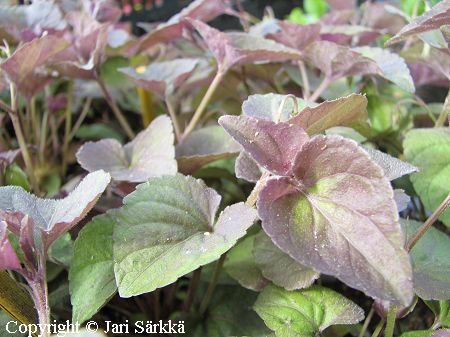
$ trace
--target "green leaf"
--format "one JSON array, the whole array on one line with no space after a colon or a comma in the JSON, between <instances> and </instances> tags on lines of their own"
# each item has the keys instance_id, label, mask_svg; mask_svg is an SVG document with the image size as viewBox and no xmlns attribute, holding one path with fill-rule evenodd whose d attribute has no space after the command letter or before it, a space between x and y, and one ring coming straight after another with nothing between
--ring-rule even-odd
<instances>
[{"instance_id":1,"label":"green leaf","mask_svg":"<svg viewBox=\"0 0 450 337\"><path fill-rule=\"evenodd\" d=\"M441 326L446 328L450 328L450 302L442 300L438 301L430 301L424 300L425 304L432 310L435 315L435 322L440 322Z\"/></svg>"},{"instance_id":2,"label":"green leaf","mask_svg":"<svg viewBox=\"0 0 450 337\"><path fill-rule=\"evenodd\" d=\"M187 336L198 337L203 337L205 336L212 337L248 336L257 337L267 336L269 332L262 321L251 308L256 299L256 293L236 286L221 286L216 289L205 317L203 318L198 318L193 327L186 327ZM189 318L188 323L193 322Z\"/></svg>"},{"instance_id":3,"label":"green leaf","mask_svg":"<svg viewBox=\"0 0 450 337\"><path fill-rule=\"evenodd\" d=\"M5 184L8 185L20 186L21 187L27 191L30 191L30 186L27 175L26 174L17 164L13 163L6 168L5 173Z\"/></svg>"},{"instance_id":4,"label":"green leaf","mask_svg":"<svg viewBox=\"0 0 450 337\"><path fill-rule=\"evenodd\" d=\"M433 129L415 129L407 133L404 142L404 152L406 160L419 168L419 172L411 175L411 180L415 189L427 210L434 211L447 196L450 192L450 128L435 128ZM450 226L450 208L447 208L439 218L442 221L448 226Z\"/></svg>"},{"instance_id":5,"label":"green leaf","mask_svg":"<svg viewBox=\"0 0 450 337\"><path fill-rule=\"evenodd\" d=\"M268 284L268 280L264 278L256 262L252 252L254 248L254 244L256 235L249 235L240 242L228 252L224 265L224 269L232 278L236 280L244 287L251 290L260 291Z\"/></svg>"},{"instance_id":6,"label":"green leaf","mask_svg":"<svg viewBox=\"0 0 450 337\"><path fill-rule=\"evenodd\" d=\"M62 264L62 265L66 266L70 265L73 253L73 242L69 233L65 233L53 243L49 250L49 259L56 263Z\"/></svg>"},{"instance_id":7,"label":"green leaf","mask_svg":"<svg viewBox=\"0 0 450 337\"><path fill-rule=\"evenodd\" d=\"M445 300L450 299L450 238L444 233L432 227L427 230L427 232L420 239L412 249L410 253L412 260L414 283L414 290L423 299ZM421 227L422 223L412 220L402 220L408 238L412 237L415 232Z\"/></svg>"},{"instance_id":8,"label":"green leaf","mask_svg":"<svg viewBox=\"0 0 450 337\"><path fill-rule=\"evenodd\" d=\"M434 332L434 330L418 330L416 331L412 331L406 332L400 335L400 337L422 337L431 336Z\"/></svg>"},{"instance_id":9,"label":"green leaf","mask_svg":"<svg viewBox=\"0 0 450 337\"><path fill-rule=\"evenodd\" d=\"M255 310L261 317L269 328L273 330L278 337L313 337L324 330L331 325L340 324L354 324L360 321L364 318L364 313L362 309L352 302L341 295L329 289L318 286L314 286L305 290L297 291L289 291L273 286L268 286L261 292L254 306Z\"/></svg>"},{"instance_id":10,"label":"green leaf","mask_svg":"<svg viewBox=\"0 0 450 337\"><path fill-rule=\"evenodd\" d=\"M72 317L74 322L82 323L93 316L114 294L117 289L114 276L113 263L113 232L114 222L111 214L107 214L96 217L88 224L83 228L79 234L74 246L74 254L69 274L71 300L73 307L73 312ZM118 212L113 210L111 213Z\"/></svg>"},{"instance_id":11,"label":"green leaf","mask_svg":"<svg viewBox=\"0 0 450 337\"><path fill-rule=\"evenodd\" d=\"M95 124L84 125L80 127L76 133L76 137L81 139L98 140L105 138L112 138L118 140L119 142L123 142L124 138L121 133L117 131L111 127L102 123L93 123Z\"/></svg>"},{"instance_id":12,"label":"green leaf","mask_svg":"<svg viewBox=\"0 0 450 337\"><path fill-rule=\"evenodd\" d=\"M225 209L214 224L216 212L220 202L220 197L213 189L209 188L201 181L178 173L176 176L166 176L152 179L138 186L137 190L124 199L124 206L112 215L114 223L114 269L120 295L126 297L149 292L169 284L201 266L214 261L231 248L253 223L256 218L256 210L242 203L232 205Z\"/></svg>"},{"instance_id":13,"label":"green leaf","mask_svg":"<svg viewBox=\"0 0 450 337\"><path fill-rule=\"evenodd\" d=\"M115 86L122 87L129 82L127 76L117 69L129 66L129 61L125 58L120 56L116 56L108 59L101 66L100 72L102 78L104 82L108 84L108 86Z\"/></svg>"},{"instance_id":14,"label":"green leaf","mask_svg":"<svg viewBox=\"0 0 450 337\"><path fill-rule=\"evenodd\" d=\"M319 276L319 274L313 270L304 266L279 249L265 233L262 231L255 237L255 246L253 252L257 266L261 269L263 276L270 280L275 284L288 290L294 290L309 287Z\"/></svg>"}]
</instances>

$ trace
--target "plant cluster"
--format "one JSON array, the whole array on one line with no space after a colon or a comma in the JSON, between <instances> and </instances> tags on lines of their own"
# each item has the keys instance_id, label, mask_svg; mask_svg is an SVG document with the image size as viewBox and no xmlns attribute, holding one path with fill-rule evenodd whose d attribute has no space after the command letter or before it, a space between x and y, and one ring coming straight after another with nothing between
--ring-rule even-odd
<instances>
[{"instance_id":1,"label":"plant cluster","mask_svg":"<svg viewBox=\"0 0 450 337\"><path fill-rule=\"evenodd\" d=\"M106 323L171 320L185 323L188 336L325 336L450 337L450 131L447 124L450 107L450 1L403 0L397 8L389 2L366 2L359 6L352 0L305 0L303 9L295 8L286 20L276 19L269 8L262 21L243 10L240 1L196 0L164 24L141 24L146 33L139 37L132 35L128 24L119 21L123 12L111 0L35 1L28 5L0 6L0 33L2 40L0 71L0 308L23 324L95 320L103 328ZM223 32L207 24L220 15L232 16L242 27L241 31ZM2 336L7 317L0 314ZM50 336L43 328L40 336Z\"/></svg>"}]
</instances>

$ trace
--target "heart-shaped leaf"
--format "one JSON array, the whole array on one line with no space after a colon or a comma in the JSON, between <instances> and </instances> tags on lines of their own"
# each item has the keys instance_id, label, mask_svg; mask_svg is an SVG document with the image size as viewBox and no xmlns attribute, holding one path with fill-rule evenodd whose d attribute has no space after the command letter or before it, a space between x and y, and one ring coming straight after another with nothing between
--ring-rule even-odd
<instances>
[{"instance_id":1,"label":"heart-shaped leaf","mask_svg":"<svg viewBox=\"0 0 450 337\"><path fill-rule=\"evenodd\" d=\"M219 119L219 123L237 142L241 144L244 148L260 165L269 170L281 175L289 175L292 171L292 163L295 157L309 138L302 128L294 124L282 123L275 123L271 121L245 116L224 116Z\"/></svg>"},{"instance_id":2,"label":"heart-shaped leaf","mask_svg":"<svg viewBox=\"0 0 450 337\"><path fill-rule=\"evenodd\" d=\"M356 324L364 318L364 313L362 309L352 302L341 295L329 289L318 286L314 286L304 290L298 291L289 291L273 286L267 286L260 294L254 306L255 310L264 321L269 328L274 331L277 337L312 337L316 336L330 326L337 324Z\"/></svg>"},{"instance_id":3,"label":"heart-shaped leaf","mask_svg":"<svg viewBox=\"0 0 450 337\"><path fill-rule=\"evenodd\" d=\"M275 33L268 34L267 37L276 41L284 45L298 50L302 50L315 41L316 41L320 38L321 25L319 24L300 25L298 24L286 21L278 21L277 25L280 31Z\"/></svg>"},{"instance_id":4,"label":"heart-shaped leaf","mask_svg":"<svg viewBox=\"0 0 450 337\"><path fill-rule=\"evenodd\" d=\"M404 152L406 160L419 168L419 172L412 175L410 178L416 191L427 209L433 212L447 196L450 192L450 171L449 167L450 163L450 132L449 128L435 128L433 129L415 129L407 133L404 142ZM450 208L447 208L439 218L448 226L450 226Z\"/></svg>"},{"instance_id":5,"label":"heart-shaped leaf","mask_svg":"<svg viewBox=\"0 0 450 337\"><path fill-rule=\"evenodd\" d=\"M399 86L401 89L414 94L415 89L413 80L408 67L404 59L395 53L393 53L388 50L374 47L365 46L363 47L354 48L353 50L376 62L381 71L380 75Z\"/></svg>"},{"instance_id":6,"label":"heart-shaped leaf","mask_svg":"<svg viewBox=\"0 0 450 337\"><path fill-rule=\"evenodd\" d=\"M176 154L179 171L185 174L190 174L202 166L214 161L235 156L242 150L241 146L237 143L219 126L211 126L196 130L191 133L185 138L181 144L177 145L176 150Z\"/></svg>"},{"instance_id":7,"label":"heart-shaped leaf","mask_svg":"<svg viewBox=\"0 0 450 337\"><path fill-rule=\"evenodd\" d=\"M47 84L51 81L50 73L45 74L41 68L46 64L49 59L62 51L69 46L69 43L63 39L49 35L42 37L23 44L7 59L0 65L0 67L6 74L9 80L15 84L18 90L28 98L33 96Z\"/></svg>"},{"instance_id":8,"label":"heart-shaped leaf","mask_svg":"<svg viewBox=\"0 0 450 337\"><path fill-rule=\"evenodd\" d=\"M254 248L256 234L252 234L247 236L237 244L228 252L224 265L224 269L231 277L239 282L239 284L245 288L257 291L261 291L269 282L262 274L260 269L256 263L252 252Z\"/></svg>"},{"instance_id":9,"label":"heart-shaped leaf","mask_svg":"<svg viewBox=\"0 0 450 337\"><path fill-rule=\"evenodd\" d=\"M404 242L391 187L383 172L355 142L336 136L315 136L304 147L297 157L293 170L295 178L285 177L276 177L269 179L259 195L258 210L265 231L280 248L301 263L323 273L336 276L349 285L363 291L376 298L389 300L408 305L412 298L411 265L407 254L403 247Z\"/></svg>"},{"instance_id":10,"label":"heart-shaped leaf","mask_svg":"<svg viewBox=\"0 0 450 337\"><path fill-rule=\"evenodd\" d=\"M276 285L284 288L290 290L305 288L309 287L319 276L319 274L313 270L302 265L274 245L272 241L264 232L259 232L255 239L253 252L256 264L261 270L263 276L271 281Z\"/></svg>"},{"instance_id":11,"label":"heart-shaped leaf","mask_svg":"<svg viewBox=\"0 0 450 337\"><path fill-rule=\"evenodd\" d=\"M387 46L401 41L408 37L416 35L431 30L438 29L442 26L449 25L450 7L450 3L447 1L441 1L429 10L420 16L415 18L407 25L402 28L396 35L386 42Z\"/></svg>"},{"instance_id":12,"label":"heart-shaped leaf","mask_svg":"<svg viewBox=\"0 0 450 337\"><path fill-rule=\"evenodd\" d=\"M118 70L125 74L128 76L138 85L156 93L162 98L164 98L173 93L174 90L179 86L191 75L199 61L198 59L185 59L181 58L173 60L160 62L154 62L147 66L143 72L142 72L130 67L126 68L121 68Z\"/></svg>"},{"instance_id":13,"label":"heart-shaped leaf","mask_svg":"<svg viewBox=\"0 0 450 337\"><path fill-rule=\"evenodd\" d=\"M279 62L294 59L300 59L300 53L294 49L288 48L271 40L266 39L245 33L224 33L200 21L191 19L187 19L193 27L197 30L216 59L218 64L219 72L224 73L235 65L259 62Z\"/></svg>"},{"instance_id":14,"label":"heart-shaped leaf","mask_svg":"<svg viewBox=\"0 0 450 337\"><path fill-rule=\"evenodd\" d=\"M414 246L410 252L412 260L414 283L414 291L423 299L432 300L446 300L450 299L450 238L444 233L437 229L430 227L427 231ZM405 229L408 238L413 236L423 223L411 220L403 220L402 223Z\"/></svg>"},{"instance_id":15,"label":"heart-shaped leaf","mask_svg":"<svg viewBox=\"0 0 450 337\"><path fill-rule=\"evenodd\" d=\"M166 116L160 116L153 121L145 130L138 134L134 140L123 146L115 139L104 139L97 142L88 142L83 145L77 153L77 160L83 168L90 172L97 170L102 169L110 173L113 179L118 181L143 182L152 177L164 175L174 175L177 171L177 164L175 158L174 139L173 130L170 118Z\"/></svg>"},{"instance_id":16,"label":"heart-shaped leaf","mask_svg":"<svg viewBox=\"0 0 450 337\"><path fill-rule=\"evenodd\" d=\"M49 199L42 199L28 193L19 187L0 187L0 220L6 221L10 230L31 244L31 240L35 241L36 246L45 253L52 243L65 232L71 228L81 220L90 210L106 188L110 181L110 175L102 171L97 171L87 175L71 193L66 198L57 200ZM25 216L31 218L24 226L19 225ZM37 230L32 230L29 226L35 226ZM33 245L26 249L31 249ZM34 232L34 239L32 235Z\"/></svg>"},{"instance_id":17,"label":"heart-shaped leaf","mask_svg":"<svg viewBox=\"0 0 450 337\"><path fill-rule=\"evenodd\" d=\"M368 117L367 112L367 99L364 95L356 94L352 94L348 96L329 101L326 101L314 107L306 107L297 115L292 118L289 122L298 125L304 129L310 136L324 131L329 128L337 126L351 126L366 121Z\"/></svg>"},{"instance_id":18,"label":"heart-shaped leaf","mask_svg":"<svg viewBox=\"0 0 450 337\"><path fill-rule=\"evenodd\" d=\"M102 215L94 218L90 223L85 226L79 234L75 243L74 253L69 273L69 281L71 297L71 302L73 307L72 320L81 324L92 317L117 291L114 274L113 247L113 237L114 221L110 215Z\"/></svg>"},{"instance_id":19,"label":"heart-shaped leaf","mask_svg":"<svg viewBox=\"0 0 450 337\"><path fill-rule=\"evenodd\" d=\"M352 50L348 47L339 45L328 41L316 41L307 47L304 52L304 57L317 68L321 70L330 81L336 80L342 77L372 74L380 74L380 70L376 63L372 59L365 57L358 53Z\"/></svg>"},{"instance_id":20,"label":"heart-shaped leaf","mask_svg":"<svg viewBox=\"0 0 450 337\"><path fill-rule=\"evenodd\" d=\"M214 261L233 246L239 238L245 235L246 231L253 223L256 218L256 211L243 203L235 204L226 208L214 224L214 219L221 197L212 189L207 187L202 181L178 174L172 177L168 176L152 179L138 186L137 190L124 199L125 205L112 216L114 223L114 268L120 295L124 298L152 291L157 288L170 284L180 277L204 265Z\"/></svg>"}]
</instances>

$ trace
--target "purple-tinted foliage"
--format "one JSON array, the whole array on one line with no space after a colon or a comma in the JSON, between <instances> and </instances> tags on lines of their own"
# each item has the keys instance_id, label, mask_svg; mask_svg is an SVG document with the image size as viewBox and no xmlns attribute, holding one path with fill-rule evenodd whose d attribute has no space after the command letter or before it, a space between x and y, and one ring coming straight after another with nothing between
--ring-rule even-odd
<instances>
[{"instance_id":1,"label":"purple-tinted foliage","mask_svg":"<svg viewBox=\"0 0 450 337\"><path fill-rule=\"evenodd\" d=\"M310 44L315 41L319 39L321 30L321 26L318 24L301 25L293 23L286 21L278 21L277 24L280 30L279 32L275 33L268 34L267 37L287 46L298 50L302 50Z\"/></svg>"},{"instance_id":2,"label":"purple-tinted foliage","mask_svg":"<svg viewBox=\"0 0 450 337\"><path fill-rule=\"evenodd\" d=\"M219 72L224 73L234 66L239 65L258 62L275 62L284 61L292 59L300 59L301 55L298 51L284 46L273 41L255 36L245 33L224 33L200 21L191 19L186 19L199 33L207 46L214 56L218 64Z\"/></svg>"},{"instance_id":3,"label":"purple-tinted foliage","mask_svg":"<svg viewBox=\"0 0 450 337\"><path fill-rule=\"evenodd\" d=\"M47 84L51 81L52 77L50 72L43 68L50 59L68 47L68 42L63 39L48 35L41 38L33 40L24 44L20 47L8 58L4 62L0 64L0 68L4 71L8 79L15 84L19 92L23 94L29 99L33 96Z\"/></svg>"},{"instance_id":4,"label":"purple-tinted foliage","mask_svg":"<svg viewBox=\"0 0 450 337\"><path fill-rule=\"evenodd\" d=\"M292 174L292 164L295 157L308 140L309 138L305 131L297 125L281 122L277 124L273 122L246 116L224 116L219 119L219 124L239 143L240 143L250 156L266 169L280 175L288 175Z\"/></svg>"},{"instance_id":5,"label":"purple-tinted foliage","mask_svg":"<svg viewBox=\"0 0 450 337\"><path fill-rule=\"evenodd\" d=\"M442 26L450 24L450 2L445 0L438 3L428 11L418 17L413 19L410 23L402 28L396 35L386 42L387 45L393 44L401 41L408 37L412 36L432 30L438 29Z\"/></svg>"},{"instance_id":6,"label":"purple-tinted foliage","mask_svg":"<svg viewBox=\"0 0 450 337\"><path fill-rule=\"evenodd\" d=\"M0 270L5 269L17 270L17 271L21 270L21 265L19 260L9 240L8 236L7 223L4 221L0 221Z\"/></svg>"},{"instance_id":7,"label":"purple-tinted foliage","mask_svg":"<svg viewBox=\"0 0 450 337\"><path fill-rule=\"evenodd\" d=\"M141 132L130 142L123 146L116 139L105 139L95 142L87 142L80 148L76 155L78 161L83 168L90 172L100 170L104 170L110 173L113 179L118 181L139 182L147 181L151 177L166 175L174 175L177 171L177 163L175 159L174 138L172 123L169 117L165 116L160 116L151 123L145 130Z\"/></svg>"}]
</instances>

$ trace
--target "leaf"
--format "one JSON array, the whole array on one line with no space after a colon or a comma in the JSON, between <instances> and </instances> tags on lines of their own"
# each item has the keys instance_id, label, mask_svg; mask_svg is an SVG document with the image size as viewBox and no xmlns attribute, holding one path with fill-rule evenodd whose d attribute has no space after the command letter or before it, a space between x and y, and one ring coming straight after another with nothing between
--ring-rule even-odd
<instances>
[{"instance_id":1,"label":"leaf","mask_svg":"<svg viewBox=\"0 0 450 337\"><path fill-rule=\"evenodd\" d=\"M367 147L364 147L364 150L368 153L372 160L382 168L386 176L390 180L394 180L402 176L416 172L420 170L418 168L408 163L391 156L381 151Z\"/></svg>"},{"instance_id":2,"label":"leaf","mask_svg":"<svg viewBox=\"0 0 450 337\"><path fill-rule=\"evenodd\" d=\"M408 305L412 298L412 273L409 258L403 247L404 243L391 187L383 172L356 143L338 136L319 136L314 137L305 145L297 156L293 168L294 177L277 177L269 178L260 193L257 205L263 228L277 246L301 263L325 274L333 275L350 286L363 291L370 296L402 304Z\"/></svg>"},{"instance_id":3,"label":"leaf","mask_svg":"<svg viewBox=\"0 0 450 337\"><path fill-rule=\"evenodd\" d=\"M271 281L276 285L284 288L290 290L305 288L309 287L319 276L317 272L302 265L281 250L273 244L271 239L263 232L259 232L255 239L253 252L256 264L261 270L263 276Z\"/></svg>"},{"instance_id":4,"label":"leaf","mask_svg":"<svg viewBox=\"0 0 450 337\"><path fill-rule=\"evenodd\" d=\"M434 332L434 330L419 330L415 331L409 331L401 334L400 337L422 337L431 336Z\"/></svg>"},{"instance_id":5,"label":"leaf","mask_svg":"<svg viewBox=\"0 0 450 337\"><path fill-rule=\"evenodd\" d=\"M277 25L281 31L273 33L268 34L267 37L293 49L302 50L310 44L315 41L319 40L321 27L320 24L298 25L300 24L293 23L286 21L277 21Z\"/></svg>"},{"instance_id":6,"label":"leaf","mask_svg":"<svg viewBox=\"0 0 450 337\"><path fill-rule=\"evenodd\" d=\"M22 270L21 264L9 240L8 235L7 225L5 221L1 221L0 224L0 271L5 269L18 270Z\"/></svg>"},{"instance_id":7,"label":"leaf","mask_svg":"<svg viewBox=\"0 0 450 337\"><path fill-rule=\"evenodd\" d=\"M252 253L254 246L256 235L253 234L246 237L232 248L228 253L224 265L224 270L243 287L251 290L260 291L270 282L262 275L261 271L256 263Z\"/></svg>"},{"instance_id":8,"label":"leaf","mask_svg":"<svg viewBox=\"0 0 450 337\"><path fill-rule=\"evenodd\" d=\"M143 87L148 90L157 93L162 99L172 94L177 87L179 86L191 75L199 61L198 59L181 58L173 60L160 62L153 62L142 71L131 67L121 68L118 70L125 74L134 82L139 86Z\"/></svg>"},{"instance_id":9,"label":"leaf","mask_svg":"<svg viewBox=\"0 0 450 337\"><path fill-rule=\"evenodd\" d=\"M281 175L289 175L292 171L292 164L296 154L298 153L309 138L302 128L294 124L282 123L277 124L269 121L246 116L222 116L219 120L219 124L239 143L243 146L246 151L262 166L267 169Z\"/></svg>"},{"instance_id":10,"label":"leaf","mask_svg":"<svg viewBox=\"0 0 450 337\"><path fill-rule=\"evenodd\" d=\"M373 74L380 74L380 69L374 61L352 50L348 47L339 45L328 41L316 41L307 47L304 52L304 56L308 62L309 62L317 68L321 70L330 81L334 81L342 77L362 75Z\"/></svg>"},{"instance_id":11,"label":"leaf","mask_svg":"<svg viewBox=\"0 0 450 337\"><path fill-rule=\"evenodd\" d=\"M427 230L427 231L415 245L410 252L411 256L413 269L414 283L414 291L422 298L428 300L446 300L450 299L450 238L444 233L432 227ZM402 223L405 229L408 238L412 237L422 224L419 222L411 220L403 220Z\"/></svg>"},{"instance_id":12,"label":"leaf","mask_svg":"<svg viewBox=\"0 0 450 337\"><path fill-rule=\"evenodd\" d=\"M292 99L286 99L286 95L269 93L264 95L258 94L251 95L242 103L242 110L243 114L255 118L269 120L275 122L281 121L282 122L286 122L294 111L294 104ZM297 98L296 99L299 110L304 108L308 105L303 99ZM285 101L280 112L279 109L284 99Z\"/></svg>"},{"instance_id":13,"label":"leaf","mask_svg":"<svg viewBox=\"0 0 450 337\"><path fill-rule=\"evenodd\" d=\"M120 296L127 297L152 291L169 284L200 266L213 262L234 245L238 239L245 235L246 231L253 223L256 217L256 211L242 203L227 207L220 215L216 223L213 222L220 200L220 196L200 180L178 174L172 177L168 176L152 179L138 186L137 190L124 199L124 206L113 217L115 223L114 234L114 268Z\"/></svg>"},{"instance_id":14,"label":"leaf","mask_svg":"<svg viewBox=\"0 0 450 337\"><path fill-rule=\"evenodd\" d=\"M398 55L385 49L365 46L363 47L354 48L353 50L375 61L378 66L381 70L381 76L396 84L402 89L410 93L414 93L415 91L414 83L407 65L404 59Z\"/></svg>"},{"instance_id":15,"label":"leaf","mask_svg":"<svg viewBox=\"0 0 450 337\"><path fill-rule=\"evenodd\" d=\"M450 3L447 1L441 1L429 10L420 16L415 18L407 25L402 28L396 35L386 42L386 45L391 45L401 41L408 37L416 35L431 30L438 29L442 26L449 24L450 8Z\"/></svg>"},{"instance_id":16,"label":"leaf","mask_svg":"<svg viewBox=\"0 0 450 337\"><path fill-rule=\"evenodd\" d=\"M300 53L294 49L288 48L271 40L266 39L245 33L224 33L200 21L191 19L186 20L197 30L216 59L218 64L219 72L224 73L235 65L240 65L258 62L280 62L288 60L300 58Z\"/></svg>"},{"instance_id":17,"label":"leaf","mask_svg":"<svg viewBox=\"0 0 450 337\"><path fill-rule=\"evenodd\" d=\"M229 1L217 0L195 0L178 13L170 18L167 22L160 25L140 39L137 46L133 47L132 51L141 52L159 43L166 43L182 37L185 21L182 19L190 18L206 22L210 21L222 14L236 15L232 9Z\"/></svg>"},{"instance_id":18,"label":"leaf","mask_svg":"<svg viewBox=\"0 0 450 337\"><path fill-rule=\"evenodd\" d=\"M235 165L235 173L237 178L243 179L252 182L256 183L260 178L262 174L262 170L258 165L246 151L241 151L241 152L236 160Z\"/></svg>"},{"instance_id":19,"label":"leaf","mask_svg":"<svg viewBox=\"0 0 450 337\"><path fill-rule=\"evenodd\" d=\"M297 125L303 128L310 136L324 131L329 128L336 126L351 126L367 120L367 99L364 95L356 94L352 94L348 96L329 101L326 101L314 107L306 107L297 115L292 118L289 122Z\"/></svg>"},{"instance_id":20,"label":"leaf","mask_svg":"<svg viewBox=\"0 0 450 337\"><path fill-rule=\"evenodd\" d=\"M175 160L175 154L173 129L170 118L166 116L160 116L153 121L146 129L138 134L134 140L123 146L114 139L103 139L97 142L87 142L80 148L76 155L79 164L85 169L90 172L97 170L102 169L110 173L113 179L118 181L143 182L152 177L164 175L174 175L177 171L177 164Z\"/></svg>"},{"instance_id":21,"label":"leaf","mask_svg":"<svg viewBox=\"0 0 450 337\"><path fill-rule=\"evenodd\" d=\"M72 320L81 324L92 317L115 293L117 290L114 274L113 247L113 238L114 220L112 217L115 211L110 211L112 213L96 217L84 227L79 234L75 243L73 257L69 272L69 281L71 298L71 302L73 307Z\"/></svg>"},{"instance_id":22,"label":"leaf","mask_svg":"<svg viewBox=\"0 0 450 337\"><path fill-rule=\"evenodd\" d=\"M231 286L219 286L215 290L205 318L203 319L197 319L197 325L192 327L188 325L186 329L188 336L197 337L202 337L206 336L211 337L248 336L267 336L269 332L264 323L252 309L252 306L256 299L256 293L245 289L241 287ZM195 319L187 319L186 321L187 325Z\"/></svg>"},{"instance_id":23,"label":"leaf","mask_svg":"<svg viewBox=\"0 0 450 337\"><path fill-rule=\"evenodd\" d=\"M414 129L407 133L403 144L404 148L404 154L407 161L419 168L419 172L412 175L410 178L416 191L427 210L434 211L447 196L450 192L450 168L450 130L447 128L435 128L433 129ZM450 208L447 208L439 218L448 226L450 226Z\"/></svg>"},{"instance_id":24,"label":"leaf","mask_svg":"<svg viewBox=\"0 0 450 337\"><path fill-rule=\"evenodd\" d=\"M110 175L102 171L97 171L87 175L71 193L66 198L57 200L51 199L42 199L28 193L19 187L0 187L0 220L5 220L8 224L10 230L23 239L30 240L23 235L32 235L34 232L34 240L38 244L42 242L42 251L46 252L52 243L59 237L79 222L91 209L95 204L97 200L106 188L110 181ZM28 222L27 226L35 226L36 230L29 233L23 231L31 231L31 227L20 226L14 220L22 220L24 215L30 218Z\"/></svg>"},{"instance_id":25,"label":"leaf","mask_svg":"<svg viewBox=\"0 0 450 337\"><path fill-rule=\"evenodd\" d=\"M329 289L318 286L313 286L307 289L299 291L289 291L273 286L267 286L260 294L254 306L255 310L271 330L275 331L275 335L279 337L314 337L331 325L340 324L354 324L360 321L364 318L364 313L362 309L352 302L339 294Z\"/></svg>"},{"instance_id":26,"label":"leaf","mask_svg":"<svg viewBox=\"0 0 450 337\"><path fill-rule=\"evenodd\" d=\"M6 185L20 186L21 187L27 191L30 191L30 185L26 173L21 169L19 165L18 165L14 163L7 167L4 174L5 184Z\"/></svg>"},{"instance_id":27,"label":"leaf","mask_svg":"<svg viewBox=\"0 0 450 337\"><path fill-rule=\"evenodd\" d=\"M220 126L211 126L196 130L191 133L184 139L182 143L176 146L176 154L179 171L185 174L190 174L204 165L214 161L235 156L241 151L241 146L234 141Z\"/></svg>"},{"instance_id":28,"label":"leaf","mask_svg":"<svg viewBox=\"0 0 450 337\"><path fill-rule=\"evenodd\" d=\"M44 37L25 43L16 50L10 57L0 64L0 68L5 72L9 80L13 82L16 86L18 91L25 95L29 99L50 82L51 78L50 73L44 74L40 68L44 66L49 59L68 47L68 42L63 39L49 35L44 36Z\"/></svg>"},{"instance_id":29,"label":"leaf","mask_svg":"<svg viewBox=\"0 0 450 337\"><path fill-rule=\"evenodd\" d=\"M450 335L450 329L441 329L437 331L430 336L432 337L449 337Z\"/></svg>"}]
</instances>

